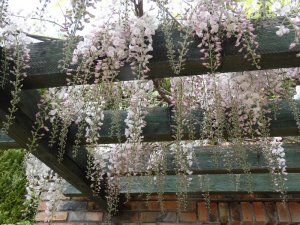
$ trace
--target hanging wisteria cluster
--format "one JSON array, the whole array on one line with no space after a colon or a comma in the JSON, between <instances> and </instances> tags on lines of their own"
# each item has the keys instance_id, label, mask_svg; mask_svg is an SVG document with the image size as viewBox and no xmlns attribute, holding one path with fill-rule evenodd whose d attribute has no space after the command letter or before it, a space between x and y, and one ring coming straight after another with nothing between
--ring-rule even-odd
<instances>
[{"instance_id":1,"label":"hanging wisteria cluster","mask_svg":"<svg viewBox=\"0 0 300 225\"><path fill-rule=\"evenodd\" d=\"M229 0L197 0L181 1L175 4L166 0L140 1L117 1L113 4L103 5L101 1L83 1L71 0L71 10L67 11L62 31L65 37L64 58L60 59L60 69L67 73L68 86L43 90L40 108L28 147L29 151L34 151L39 141L46 132L50 137L49 146L59 146L59 161L63 160L67 141L68 129L73 123L78 127L74 138L73 155L77 156L81 143L86 143L88 150L88 166L87 177L91 182L91 187L95 194L99 194L105 182L110 213L116 210L119 187L126 179L129 199L132 177L141 175L147 178L148 187L154 185L161 201L164 191L164 180L167 173L168 159L172 159L177 180L178 209L184 208L187 192L193 173L192 166L196 164L194 148L198 146L216 146L217 151L225 151L225 147L232 146L233 151L228 151L225 159L217 159L228 167L229 173L236 164L241 166L248 177L249 191L251 193L251 177L250 166L247 160L248 152L258 146L268 165L276 191L285 196L285 182L287 178L285 156L281 138L270 139L268 127L273 116L268 105L275 105L282 100L288 100L300 129L300 116L294 101L295 87L300 81L299 68L260 71L260 57L257 51L258 45L253 24L243 3ZM0 16L1 77L0 84L3 89L13 84L12 103L7 120L2 125L2 132L6 133L13 121L29 57L27 46L28 38L23 30L15 25L9 16L8 1L3 1ZM192 36L201 39L198 47L202 57L199 59L208 70L208 74L185 77L174 77L166 79L149 79L148 74L153 48L153 37L159 29L164 34L167 53L173 73L178 76L185 67L185 59ZM172 128L173 142L144 143L143 130L147 126L145 119L150 109L159 106L168 106L170 110L170 119L175 122ZM299 8L297 4L283 5L275 0L269 15L281 16L282 21L276 28L274 35L283 36L291 32L295 32L295 37L290 44L290 50L299 44L300 32ZM258 71L230 73L217 73L222 61L223 42L230 38L235 38L235 48L255 66ZM30 158L28 170L28 198L35 198L46 180L55 180L56 188L50 187L49 193L54 199L62 183L61 178L46 169L39 169L39 176L35 175L34 159ZM118 143L111 145L100 145L100 134L107 110L111 110L112 116L110 127L111 135L118 136ZM136 80L117 82L116 78L124 65L129 65ZM173 28L182 33L179 48L175 49L176 44L172 38ZM106 7L101 18L93 20L94 7ZM121 122L125 122L125 137L121 133ZM55 209L55 200L49 202L49 209ZM189 140L184 140L184 133L188 128ZM196 130L201 128L201 137L195 137ZM121 121L121 111L126 113L125 121ZM201 110L201 119L193 112ZM15 76L12 82L6 82L11 76ZM207 187L205 196L209 196ZM88 84L91 79L94 83Z\"/></svg>"}]
</instances>

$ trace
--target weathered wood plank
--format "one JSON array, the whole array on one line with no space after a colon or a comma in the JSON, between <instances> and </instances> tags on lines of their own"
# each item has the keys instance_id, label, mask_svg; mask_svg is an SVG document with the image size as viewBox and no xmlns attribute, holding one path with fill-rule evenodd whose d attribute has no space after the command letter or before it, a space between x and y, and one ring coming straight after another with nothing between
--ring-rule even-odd
<instances>
[{"instance_id":1,"label":"weathered wood plank","mask_svg":"<svg viewBox=\"0 0 300 225\"><path fill-rule=\"evenodd\" d=\"M221 193L245 193L249 192L249 184L247 181L248 178L243 174L230 176L226 174L214 174L212 175L206 175L201 176L193 175L191 176L192 180L190 185L187 190L188 193L200 192ZM124 177L120 179L120 193L127 193L128 191L133 194L137 194L148 193L150 190L150 193L156 193L160 191L157 186L158 185L153 184L149 185L149 178L143 177L132 177L128 185L128 179ZM275 192L271 178L269 174L251 174L252 181L251 184L253 193ZM300 192L300 173L292 173L287 176L288 180L286 181L287 193L295 193ZM177 176L166 176L165 181L163 187L165 193L176 193L176 191L185 191L181 188L177 186ZM209 182L203 181L203 180L208 178Z\"/></svg>"},{"instance_id":2,"label":"weathered wood plank","mask_svg":"<svg viewBox=\"0 0 300 225\"><path fill-rule=\"evenodd\" d=\"M145 118L147 124L143 130L144 142L168 141L173 141L173 136L172 125L175 124L172 118L172 114L169 108L153 108L149 109L148 113ZM284 136L296 136L300 135L300 133L293 115L293 113L289 106L288 102L282 102L278 105L279 109L276 112L276 120L272 120L269 127L271 137ZM112 111L105 111L104 121L100 131L99 143L105 144L108 143L118 143L118 136L115 134L111 135L111 131ZM195 137L197 138L201 137L201 127L203 116L203 112L200 108L199 110L192 112L196 119L194 124L195 126ZM126 117L126 110L120 110L120 122L119 122L121 137L122 142L126 140L125 133L125 128L126 126L124 120ZM68 139L70 143L74 143L74 139L77 128L73 123L70 128ZM189 139L189 132L186 128L183 134L183 140ZM300 101L295 102L300 110ZM82 145L85 145L85 140L82 138ZM272 116L273 114L269 115Z\"/></svg>"},{"instance_id":3,"label":"weathered wood plank","mask_svg":"<svg viewBox=\"0 0 300 225\"><path fill-rule=\"evenodd\" d=\"M58 62L62 57L63 41L51 41L33 44L30 46L31 52L30 68L27 71L28 76L24 81L24 89L37 88L66 86L66 74L59 72L58 67ZM294 37L293 32L283 37L278 37L275 33L277 29L275 26L279 24L278 20L267 21L257 22L255 27L259 45L258 53L261 55L261 69L270 69L294 67L300 67L300 62L295 55L300 52L300 45L289 51L289 45L292 41ZM149 65L150 70L149 74L149 79L158 78L170 77L174 76L168 61L162 32L158 31L154 37L154 44L153 57ZM234 39L224 41L224 49L222 59L222 63L217 72L236 72L241 71L256 70L252 63L245 59L235 46ZM199 38L194 38L193 42L189 45L185 69L178 75L183 76L205 74L209 72L207 68L202 65L203 61L200 60L201 55L198 46L199 42ZM128 65L121 69L117 79L121 81L136 79ZM179 47L179 32L174 31L173 36L175 48Z\"/></svg>"},{"instance_id":4,"label":"weathered wood plank","mask_svg":"<svg viewBox=\"0 0 300 225\"><path fill-rule=\"evenodd\" d=\"M234 147L224 147L221 149L217 147L213 146L199 147L201 146L194 146L194 154L193 163L190 169L194 175L203 174L227 174L229 171L229 165L231 169L229 173L236 174L240 174L244 173L243 167L239 161L235 160L232 156L236 150ZM258 146L252 145L244 146L247 156L246 158L250 168L251 173L269 173L268 165L263 156L262 150ZM288 173L300 173L300 144L284 144L286 164ZM168 175L173 175L177 172L175 171L176 165L174 156L168 153L166 156L166 169L165 173ZM84 169L84 164L81 164L80 160L87 157L79 151L80 156L77 158L76 162L80 167ZM146 172L152 172L147 170L147 166L145 163L145 168L141 168L141 170L136 172L136 176L140 176L145 175ZM151 174L155 174L154 172Z\"/></svg>"},{"instance_id":5,"label":"weathered wood plank","mask_svg":"<svg viewBox=\"0 0 300 225\"><path fill-rule=\"evenodd\" d=\"M196 146L194 150L194 156L193 163L190 169L192 170L194 175L201 174L225 174L229 172L229 164L231 168L230 172L234 174L241 174L244 172L241 163L232 157L237 150L232 147L226 147L221 149L213 146L209 147L200 147ZM247 161L249 164L251 173L268 173L269 171L267 163L263 156L262 150L257 146L244 146L247 153ZM300 173L300 144L285 144L284 147L286 155L285 156L287 168L287 172L292 173ZM175 156L169 155L167 157L167 169L166 173L169 175L174 175L175 173L174 168L176 168L174 157ZM217 161L215 162L216 157Z\"/></svg>"},{"instance_id":6,"label":"weathered wood plank","mask_svg":"<svg viewBox=\"0 0 300 225\"><path fill-rule=\"evenodd\" d=\"M88 197L97 201L102 204L103 207L106 207L106 201L100 196L94 196L90 188L90 184L86 177L86 171L81 169L74 161L72 158L66 155L61 163L59 162L57 157L58 153L57 147L49 148L47 140L47 136L38 142L38 148L32 153L39 159L65 179L73 185ZM9 130L8 135L16 141L22 148L26 148L26 145L31 136L31 129L34 124L34 119L37 112L37 104L39 101L39 94L35 91L21 91L21 100L18 105L19 109L15 114L16 118L14 123ZM0 89L0 121L4 120L9 108L11 96L6 92ZM68 152L68 146L66 150Z\"/></svg>"},{"instance_id":7,"label":"weathered wood plank","mask_svg":"<svg viewBox=\"0 0 300 225\"><path fill-rule=\"evenodd\" d=\"M201 175L203 176L192 175L193 180L191 182L190 187L186 190L189 194L194 193L205 192L209 191L211 193L231 193L235 194L242 193L247 193L249 190L249 185L244 174L231 175L225 174L215 174L211 175ZM158 190L157 185L153 183L153 178L141 177L132 177L128 185L128 178L122 177L120 180L120 193L124 194L128 192L132 194L139 194L156 193L162 190ZM275 191L270 175L271 174L251 174L252 182L252 193L274 193ZM287 193L300 193L300 173L292 173L287 176L288 180L286 182L286 189ZM166 179L164 181L164 193L176 193L176 191L185 191L178 187L176 179L179 179L175 176L166 176ZM82 193L75 188L71 185L67 185L64 194L68 196L82 196Z\"/></svg>"}]
</instances>

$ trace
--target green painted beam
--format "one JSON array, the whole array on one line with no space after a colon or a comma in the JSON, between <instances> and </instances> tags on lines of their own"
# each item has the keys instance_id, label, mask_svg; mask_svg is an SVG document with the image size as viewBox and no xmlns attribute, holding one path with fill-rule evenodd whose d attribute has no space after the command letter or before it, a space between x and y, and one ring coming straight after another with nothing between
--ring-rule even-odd
<instances>
[{"instance_id":1,"label":"green painted beam","mask_svg":"<svg viewBox=\"0 0 300 225\"><path fill-rule=\"evenodd\" d=\"M51 41L47 42L35 43L30 46L30 67L27 71L27 76L24 81L24 89L66 86L66 73L61 73L58 69L58 62L63 56L62 50L63 48L63 41ZM294 37L293 31L282 37L278 37L275 33L277 29L276 26L281 24L279 18L265 21L256 21L255 24L257 39L259 43L259 48L257 52L261 55L261 69L270 69L294 67L300 67L300 62L295 55L300 52L300 45L289 51L289 44L293 41ZM170 77L174 76L170 66L168 62L166 50L164 43L163 32L157 31L153 39L153 57L149 65L150 71L148 75L149 79ZM241 71L256 70L252 63L243 57L243 53L239 53L236 47L234 39L228 39L223 42L224 47L221 64L217 72L236 72ZM209 72L207 68L202 65L203 61L199 60L202 56L197 46L201 41L197 38L193 38L188 50L185 68L178 76L183 76L205 74ZM121 69L117 79L121 81L136 79L128 65ZM173 31L173 36L175 48L179 47L180 35L178 31ZM93 83L92 79L89 83Z\"/></svg>"},{"instance_id":2,"label":"green painted beam","mask_svg":"<svg viewBox=\"0 0 300 225\"><path fill-rule=\"evenodd\" d=\"M211 175L204 175L200 176L194 175L191 176L192 180L187 190L188 193L210 192L211 193L231 193L235 194L242 193L249 193L249 186L246 175L242 174L235 175L223 174L213 174ZM157 185L154 183L153 178L145 177L131 177L129 181L128 178L123 177L119 179L120 194L124 194L128 193L135 194L157 193L162 190L158 190ZM252 180L251 184L253 193L272 193L276 192L272 182L270 174L251 174L250 177ZM285 184L287 193L300 193L300 173L292 173L287 176L288 179ZM176 193L176 191L184 191L183 189L178 187L177 182L178 177L174 176L167 176L163 182L163 190L166 193ZM82 196L83 194L71 185L67 184L64 193L67 196Z\"/></svg>"},{"instance_id":3,"label":"green painted beam","mask_svg":"<svg viewBox=\"0 0 300 225\"><path fill-rule=\"evenodd\" d=\"M242 174L238 175L220 174L215 174L211 175L204 175L200 177L196 175L191 176L192 180L187 190L188 193L203 192L209 191L211 193L245 193L249 192L249 187L247 175ZM123 194L128 192L134 194L152 193L156 193L160 191L155 183L150 182L149 178L143 177L132 177L130 181L124 177L119 180L120 182L120 193ZM251 174L250 176L252 180L251 184L253 193L265 193L275 192L275 190L271 178L270 174ZM291 173L293 174L288 174L286 184L287 189L286 189L288 193L300 193L300 173ZM176 193L176 191L184 191L184 189L179 187L177 183L179 178L176 176L166 176L165 181L161 184L163 184L163 189L165 193ZM204 177L209 180L209 182L203 181Z\"/></svg>"},{"instance_id":4,"label":"green painted beam","mask_svg":"<svg viewBox=\"0 0 300 225\"><path fill-rule=\"evenodd\" d=\"M50 148L48 145L48 140L46 135L42 140L38 141L38 146L36 150L31 153L43 162L84 194L91 199L97 201L105 208L106 206L106 201L100 196L94 196L94 195L90 187L90 181L87 180L86 175L86 171L81 169L75 162L74 159L65 154L62 162L58 162L58 150L57 146ZM26 91L22 91L20 97L21 99L18 105L19 109L15 114L15 122L8 131L8 135L18 143L20 147L25 148L28 141L31 137L31 131L35 120L35 116L38 111L37 104L39 103L40 97L37 91L33 90L28 90ZM0 89L0 122L4 120L9 108L11 96L9 90ZM70 151L70 147L67 147L65 152ZM49 126L50 130L51 126Z\"/></svg>"},{"instance_id":5,"label":"green painted beam","mask_svg":"<svg viewBox=\"0 0 300 225\"><path fill-rule=\"evenodd\" d=\"M202 147L196 146L194 149L194 154L193 163L190 169L193 171L193 174L227 174L229 171L229 164L231 167L231 173L236 174L242 174L244 171L241 162L232 157L237 150L233 147L226 147L221 149L213 146L209 147ZM262 150L257 146L251 146L247 145L249 146L244 146L247 155L246 160L249 164L251 173L268 173L269 171L268 165L266 161L263 156ZM284 146L285 152L285 156L287 168L287 172L292 173L300 173L300 144L286 144L282 146ZM174 169L176 166L174 156L169 154L167 157L166 173L169 175L175 175ZM147 171L145 167L145 171Z\"/></svg>"},{"instance_id":6,"label":"green painted beam","mask_svg":"<svg viewBox=\"0 0 300 225\"><path fill-rule=\"evenodd\" d=\"M240 174L245 173L241 162L232 157L236 151L234 147L226 147L221 149L214 146L205 146L207 147L199 146L195 146L194 149L193 163L190 169L195 175L202 174L226 174L229 172L229 168L231 168L230 172L233 174ZM263 156L262 149L255 145L246 145L244 147L246 151L246 160L249 164L249 168L252 173L269 173L268 165L266 161ZM284 144L286 164L288 173L300 173L300 144ZM177 172L175 170L176 166L174 156L171 154L166 154L166 169L165 173L168 175L173 175ZM141 170L136 172L136 176L140 176L145 175L146 171L149 175L150 170L147 170L147 166L145 163L145 168L141 168ZM83 170L85 165L80 162L80 158L81 159L87 158L79 151L79 156L76 162ZM155 174L153 171L151 174Z\"/></svg>"},{"instance_id":7,"label":"green painted beam","mask_svg":"<svg viewBox=\"0 0 300 225\"><path fill-rule=\"evenodd\" d=\"M144 142L173 141L173 128L172 128L175 123L172 118L172 113L169 108L153 108L148 110L148 113L145 118L146 124L143 130ZM288 102L282 102L278 104L279 109L276 112L276 120L271 120L269 128L271 137L283 136L299 136L300 133L293 115L292 111L289 106ZM118 143L119 137L115 134L111 135L112 111L105 111L104 116L104 121L100 131L99 143L105 144L108 143ZM195 137L197 138L201 137L201 125L203 117L203 111L200 109L192 112L196 119L195 123ZM126 140L125 134L125 130L126 126L124 121L127 115L125 110L120 110L120 122L119 122L121 137L122 142ZM68 139L70 144L74 143L74 139L77 128L74 123L70 128ZM183 133L183 140L189 139L189 132L186 128ZM297 106L300 110L300 101L296 101ZM81 144L84 145L86 144L83 138ZM273 118L273 113L271 113L271 117ZM224 135L226 137L226 131Z\"/></svg>"},{"instance_id":8,"label":"green painted beam","mask_svg":"<svg viewBox=\"0 0 300 225\"><path fill-rule=\"evenodd\" d=\"M0 134L0 150L3 149L15 149L20 148L20 145L14 140L8 136L3 134Z\"/></svg>"},{"instance_id":9,"label":"green painted beam","mask_svg":"<svg viewBox=\"0 0 300 225\"><path fill-rule=\"evenodd\" d=\"M66 197L82 196L84 196L80 191L70 184L68 183L64 186L63 193Z\"/></svg>"}]
</instances>

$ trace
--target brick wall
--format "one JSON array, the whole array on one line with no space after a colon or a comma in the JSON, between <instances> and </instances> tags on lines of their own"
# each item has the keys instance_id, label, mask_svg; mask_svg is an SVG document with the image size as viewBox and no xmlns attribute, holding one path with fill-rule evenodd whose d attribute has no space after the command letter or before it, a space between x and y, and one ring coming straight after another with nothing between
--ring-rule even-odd
<instances>
[{"instance_id":1,"label":"brick wall","mask_svg":"<svg viewBox=\"0 0 300 225\"><path fill-rule=\"evenodd\" d=\"M226 224L239 225L248 225L252 224L259 225L276 224L280 225L291 224L300 225L300 200L299 196L289 196L286 206L281 202L280 198L243 195L211 195L210 213L206 207L204 200L198 195L190 196L188 201L187 210L177 214L177 204L174 195L166 195L164 201L164 212L160 212L160 207L155 196L151 196L149 201L139 198L134 197L127 203L123 207L113 219L113 224L134 225L191 225L195 224L199 225L203 224L220 225ZM89 201L86 197L65 197L61 200L57 211L52 219L52 225L94 225L104 223L106 214L96 202ZM45 215L46 199L40 203L36 219L38 225L46 225L50 223L44 223Z\"/></svg>"}]
</instances>

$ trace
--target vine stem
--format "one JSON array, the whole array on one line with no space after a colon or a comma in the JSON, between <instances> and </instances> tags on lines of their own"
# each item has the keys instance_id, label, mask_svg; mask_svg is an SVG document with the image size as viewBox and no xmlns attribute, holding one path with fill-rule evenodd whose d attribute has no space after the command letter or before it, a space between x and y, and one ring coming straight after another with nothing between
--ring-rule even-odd
<instances>
[{"instance_id":1,"label":"vine stem","mask_svg":"<svg viewBox=\"0 0 300 225\"><path fill-rule=\"evenodd\" d=\"M171 19L172 18L173 21L181 28L182 28L182 24L175 18L163 4L161 4L159 0L151 0L156 3L159 7L160 8L169 15Z\"/></svg>"},{"instance_id":2,"label":"vine stem","mask_svg":"<svg viewBox=\"0 0 300 225\"><path fill-rule=\"evenodd\" d=\"M161 85L161 79L154 79L152 80L155 88L158 92L161 98L170 106L173 104L170 98L167 96L166 91Z\"/></svg>"},{"instance_id":3,"label":"vine stem","mask_svg":"<svg viewBox=\"0 0 300 225\"><path fill-rule=\"evenodd\" d=\"M46 19L34 17L30 17L32 18L28 18L32 20L37 20L45 22L48 22L58 26L61 28L65 29L66 28L62 25L54 21ZM11 15L14 17L26 19L25 18L24 16L15 15Z\"/></svg>"}]
</instances>

